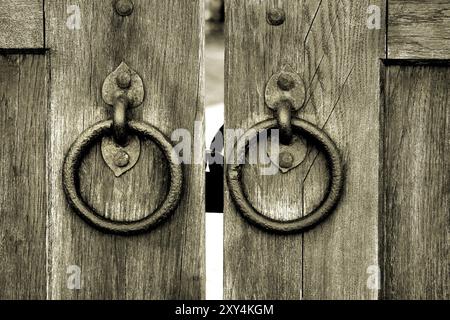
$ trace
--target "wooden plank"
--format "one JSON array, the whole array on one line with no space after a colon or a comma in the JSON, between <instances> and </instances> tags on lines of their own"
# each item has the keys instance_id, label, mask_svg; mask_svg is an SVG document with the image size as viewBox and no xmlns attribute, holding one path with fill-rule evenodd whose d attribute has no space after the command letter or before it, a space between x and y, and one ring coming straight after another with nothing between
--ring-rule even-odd
<instances>
[{"instance_id":1,"label":"wooden plank","mask_svg":"<svg viewBox=\"0 0 450 320\"><path fill-rule=\"evenodd\" d=\"M228 0L226 4L226 112L225 117L226 127L247 129L258 122L273 117L273 113L264 105L264 88L271 75L287 64L303 77L307 87L307 104L297 115L315 123L331 136L341 150L347 174L343 197L337 209L329 219L305 234L282 236L264 232L250 225L242 218L233 204L227 190L225 198L225 298L295 299L306 298L377 298L377 292L366 288L366 267L377 264L378 164L379 58L384 52L384 30L367 29L367 7L376 3L384 13L384 1L283 1L282 5L277 1L248 1ZM259 176L258 166L244 165L242 179L246 187L246 192L252 204L267 216L283 220L295 219L302 216L318 204L326 191L328 180L324 157L310 144L306 159L299 167L285 175ZM279 5L286 11L286 22L277 28L266 23L266 10Z\"/></svg>"},{"instance_id":2,"label":"wooden plank","mask_svg":"<svg viewBox=\"0 0 450 320\"><path fill-rule=\"evenodd\" d=\"M382 249L382 260L384 272L383 291L383 299L450 299L450 197L449 188L450 156L450 106L450 67L446 66L391 66L387 68L385 85L386 101L383 118L384 122L384 141L383 160L384 192L383 211L381 222L383 236Z\"/></svg>"},{"instance_id":3,"label":"wooden plank","mask_svg":"<svg viewBox=\"0 0 450 320\"><path fill-rule=\"evenodd\" d=\"M300 28L298 13L301 9L299 1L286 1L287 23L278 29L268 25L266 21L266 9L273 5L273 1L247 1L231 0L225 2L226 63L225 70L225 130L236 128L247 130L258 122L272 116L271 111L264 106L264 91L266 82L274 72L278 72L284 63L296 67L302 65L302 55L296 40L306 32ZM301 295L302 247L301 236L274 236L258 229L242 218L233 204L226 185L224 203L224 299L299 299ZM296 214L300 207L291 201L290 194L297 194L301 190L294 185L289 193L284 192L284 185L288 185L291 180L283 180L276 176L260 176L260 165L245 165L243 171L243 183L246 187L249 199L257 209L265 213L277 212L275 209L279 206L285 209L292 206L292 215ZM226 149L230 148L226 139Z\"/></svg>"},{"instance_id":4,"label":"wooden plank","mask_svg":"<svg viewBox=\"0 0 450 320\"><path fill-rule=\"evenodd\" d=\"M69 146L82 131L95 123L110 116L101 97L101 87L106 76L124 61L143 78L146 94L145 102L131 114L131 118L144 120L156 126L168 136L177 128L185 128L193 134L195 120L203 124L203 7L201 1L182 1L134 0L134 13L127 17L117 16L110 1L77 1L81 17L80 30L66 29L66 3L54 0L46 2L48 44L53 50L50 106L52 127L50 161L51 192L50 259L50 298L153 299L201 299L204 295L204 165L186 165L183 195L181 201L172 218L155 230L139 236L123 237L105 234L94 229L79 218L68 206L60 183L63 158ZM81 167L80 187L83 197L100 212L113 219L120 219L119 211L125 210L128 218L136 219L155 208L163 198L169 182L166 160L152 141L145 141L139 162L133 170L116 179L104 163L97 143L86 156ZM68 290L66 270L71 264L81 267L82 286L81 290ZM199 132L200 142L203 133Z\"/></svg>"},{"instance_id":5,"label":"wooden plank","mask_svg":"<svg viewBox=\"0 0 450 320\"><path fill-rule=\"evenodd\" d=\"M450 59L450 2L447 0L431 0L427 1L415 0L390 0L388 14L388 58L395 59Z\"/></svg>"},{"instance_id":6,"label":"wooden plank","mask_svg":"<svg viewBox=\"0 0 450 320\"><path fill-rule=\"evenodd\" d=\"M367 24L369 6L377 5L381 13L385 12L385 1L324 1L312 26L305 50L307 59L305 65L309 68L310 94L308 107L316 110L316 123L325 130L336 143L341 152L344 163L345 177L344 188L340 202L331 216L315 228L304 234L304 269L303 273L304 299L376 299L378 294L377 286L368 286L368 270L378 266L378 225L379 199L378 195L379 153L380 57L384 56L385 34L383 23L380 30L368 28ZM305 203L305 212L308 212L320 202L316 195L325 189L323 185L318 185L316 181L324 181L328 175L324 161L320 157L307 164L309 171L305 180L304 198L316 199L316 202Z\"/></svg>"},{"instance_id":7,"label":"wooden plank","mask_svg":"<svg viewBox=\"0 0 450 320\"><path fill-rule=\"evenodd\" d=\"M0 49L15 49L24 48L31 49L44 48L44 21L43 0L2 0L0 3Z\"/></svg>"},{"instance_id":8,"label":"wooden plank","mask_svg":"<svg viewBox=\"0 0 450 320\"><path fill-rule=\"evenodd\" d=\"M46 155L47 75L47 60L45 55L9 55L0 57L0 135L2 139L2 146L0 150L0 264L0 299L46 299L46 224L47 218L46 167Z\"/></svg>"}]
</instances>

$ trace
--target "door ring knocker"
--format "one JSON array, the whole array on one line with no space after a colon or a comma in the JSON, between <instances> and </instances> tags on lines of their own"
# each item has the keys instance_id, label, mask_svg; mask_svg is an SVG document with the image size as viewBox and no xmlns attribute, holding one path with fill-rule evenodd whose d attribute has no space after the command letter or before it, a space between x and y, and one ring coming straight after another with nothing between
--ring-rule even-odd
<instances>
[{"instance_id":1,"label":"door ring knocker","mask_svg":"<svg viewBox=\"0 0 450 320\"><path fill-rule=\"evenodd\" d=\"M265 216L258 212L252 205L247 198L243 190L241 179L242 164L238 160L236 164L227 164L227 180L231 196L240 213L251 222L264 229L275 232L286 233L301 232L315 225L327 217L332 211L339 199L343 183L343 177L342 162L337 148L335 144L326 133L308 121L296 118L293 118L291 123L293 127L293 132L305 134L311 138L324 151L331 174L331 182L327 196L325 198L319 206L307 215L298 219L289 221L278 221ZM278 128L278 123L274 118L258 123L249 130L236 142L235 147L241 146L240 150L236 150L238 159L245 157L247 147L245 142L251 141L254 135L262 131L274 128Z\"/></svg>"},{"instance_id":2,"label":"door ring knocker","mask_svg":"<svg viewBox=\"0 0 450 320\"><path fill-rule=\"evenodd\" d=\"M105 80L103 88L103 97L106 102L110 101L114 107L113 119L101 121L86 129L73 143L65 157L62 171L63 187L67 200L79 216L98 229L107 232L126 235L145 231L155 227L168 218L177 206L181 197L183 181L183 171L178 155L174 152L172 143L159 129L143 121L127 121L126 116L126 107L135 107L142 103L143 97L142 79L123 63ZM103 137L102 148L106 138L113 139L118 148L130 146L140 152L140 143L132 145L129 134L139 138L146 138L152 140L162 151L169 164L170 178L170 187L163 202L155 211L136 221L115 221L104 217L100 215L82 199L79 190L79 178L78 174L80 165L84 156L91 146ZM130 73L129 86L119 86L120 90L108 91L108 86L114 87L109 80L111 76L117 79L124 79L114 73L118 73L122 76L124 71ZM125 170L117 171L113 170L117 176L132 168L134 164L128 165L128 158L126 162L116 161L117 168L110 169L122 169L118 167L125 167ZM110 152L105 152L102 157L110 157ZM111 144L105 144L105 149L109 149ZM105 159L108 165L112 166L109 162Z\"/></svg>"},{"instance_id":3,"label":"door ring knocker","mask_svg":"<svg viewBox=\"0 0 450 320\"><path fill-rule=\"evenodd\" d=\"M316 225L327 217L333 210L339 201L344 181L344 174L342 161L338 148L331 138L321 129L315 125L305 120L292 117L290 112L299 110L303 104L304 98L304 87L300 77L295 73L284 70L274 75L269 81L266 87L265 99L268 107L276 111L275 118L266 120L256 124L240 137L234 145L232 151L237 153L237 163L227 164L227 182L231 197L242 216L255 225L265 230L280 233L289 233L302 232ZM249 201L244 191L241 179L242 175L242 168L249 143L261 132L270 129L280 129L280 142L288 144L295 135L308 137L325 155L331 179L327 194L320 204L308 214L295 220L283 221L267 217L260 213ZM286 88L285 83L290 84L288 91Z\"/></svg>"}]
</instances>

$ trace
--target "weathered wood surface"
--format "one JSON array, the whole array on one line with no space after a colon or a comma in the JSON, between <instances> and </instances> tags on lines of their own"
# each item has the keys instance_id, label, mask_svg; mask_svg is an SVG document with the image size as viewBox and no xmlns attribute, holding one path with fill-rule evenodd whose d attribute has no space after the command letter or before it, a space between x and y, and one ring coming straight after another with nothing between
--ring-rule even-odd
<instances>
[{"instance_id":1,"label":"weathered wood surface","mask_svg":"<svg viewBox=\"0 0 450 320\"><path fill-rule=\"evenodd\" d=\"M391 0L387 2L389 6L388 15L388 58L395 59L407 58L412 59L450 59L450 4L449 0L431 0L427 1L419 0Z\"/></svg>"},{"instance_id":2,"label":"weathered wood surface","mask_svg":"<svg viewBox=\"0 0 450 320\"><path fill-rule=\"evenodd\" d=\"M0 49L11 49L26 48L31 49L44 48L44 21L43 0L2 0L0 3Z\"/></svg>"},{"instance_id":3,"label":"weathered wood surface","mask_svg":"<svg viewBox=\"0 0 450 320\"><path fill-rule=\"evenodd\" d=\"M0 299L46 299L46 238L47 204L46 149L47 71L47 60L45 55L11 55L9 56L0 56L0 135L2 139L0 150L0 264Z\"/></svg>"},{"instance_id":4,"label":"weathered wood surface","mask_svg":"<svg viewBox=\"0 0 450 320\"><path fill-rule=\"evenodd\" d=\"M450 89L450 66L388 66L385 83L386 103L383 116L384 124L383 172L384 182L384 198L381 219L382 232L384 241L380 243L382 250L382 262L384 271L383 298L390 299L450 299L450 187L449 183L450 163Z\"/></svg>"},{"instance_id":5,"label":"weathered wood surface","mask_svg":"<svg viewBox=\"0 0 450 320\"><path fill-rule=\"evenodd\" d=\"M271 75L287 64L304 78L308 90L306 105L297 116L310 120L325 130L338 145L345 163L346 179L342 200L333 215L314 229L303 234L283 236L266 233L247 223L236 210L227 190L225 197L225 257L224 282L225 298L295 299L324 298L343 298L348 299L377 298L378 291L367 288L367 268L378 262L378 202L379 58L384 54L384 30L368 29L366 23L368 6L375 3L384 11L384 1L269 1L253 0L249 1L229 0L226 4L226 110L225 119L226 127L248 129L258 122L273 117L273 113L264 105L264 88ZM270 176L259 175L258 166L245 165L243 172L243 179L248 197L254 206L269 217L287 220L302 216L319 203L326 190L328 179L324 158L310 144L306 159L299 167L287 174ZM266 23L266 9L278 6L285 8L286 22L277 28Z\"/></svg>"},{"instance_id":6,"label":"weathered wood surface","mask_svg":"<svg viewBox=\"0 0 450 320\"><path fill-rule=\"evenodd\" d=\"M203 124L203 6L201 1L184 1L134 0L134 13L127 17L118 16L113 9L113 1L77 1L81 15L80 30L67 28L67 5L61 1L49 0L46 4L47 42L52 51L51 68L50 122L52 128L49 159L50 173L51 208L49 226L49 297L53 299L66 298L98 298L102 299L131 298L157 299L200 298L204 297L204 180L203 165L185 165L184 192L180 203L170 220L155 230L139 236L123 237L101 233L85 223L68 206L61 186L61 164L69 146L83 130L100 120L111 116L101 97L101 87L106 76L124 61L143 78L146 94L145 102L131 114L131 118L144 120L156 126L168 136L177 128L186 128L193 134L195 120ZM94 146L83 162L80 172L80 186L83 197L100 212L113 219L120 220L125 218L138 219L155 208L165 195L169 181L166 160L152 141L145 141L139 162L134 169L119 178L115 178L102 159L99 144ZM72 264L81 267L82 285L81 290L68 290L66 269Z\"/></svg>"}]
</instances>

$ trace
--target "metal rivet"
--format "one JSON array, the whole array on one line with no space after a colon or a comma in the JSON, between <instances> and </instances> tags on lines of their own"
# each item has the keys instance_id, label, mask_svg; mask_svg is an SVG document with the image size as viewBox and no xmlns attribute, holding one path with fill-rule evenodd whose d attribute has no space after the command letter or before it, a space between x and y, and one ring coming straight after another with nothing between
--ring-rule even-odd
<instances>
[{"instance_id":1,"label":"metal rivet","mask_svg":"<svg viewBox=\"0 0 450 320\"><path fill-rule=\"evenodd\" d=\"M277 84L280 89L284 91L288 91L294 88L295 86L295 80L290 74L286 73L282 73L279 77L277 81Z\"/></svg>"},{"instance_id":2,"label":"metal rivet","mask_svg":"<svg viewBox=\"0 0 450 320\"><path fill-rule=\"evenodd\" d=\"M268 23L274 26L277 26L283 24L285 20L285 13L283 9L277 8L272 8L274 9L270 9L267 13L267 19Z\"/></svg>"},{"instance_id":3,"label":"metal rivet","mask_svg":"<svg viewBox=\"0 0 450 320\"><path fill-rule=\"evenodd\" d=\"M115 9L117 13L118 14L122 16L129 16L133 11L134 6L132 1L128 0L117 0L115 4Z\"/></svg>"},{"instance_id":4,"label":"metal rivet","mask_svg":"<svg viewBox=\"0 0 450 320\"><path fill-rule=\"evenodd\" d=\"M122 72L117 75L116 82L119 87L123 89L129 88L131 84L131 76L130 72L124 72L126 71Z\"/></svg>"},{"instance_id":5,"label":"metal rivet","mask_svg":"<svg viewBox=\"0 0 450 320\"><path fill-rule=\"evenodd\" d=\"M281 152L279 156L279 163L280 167L285 168L289 168L292 166L294 159L292 154L288 152Z\"/></svg>"},{"instance_id":6,"label":"metal rivet","mask_svg":"<svg viewBox=\"0 0 450 320\"><path fill-rule=\"evenodd\" d=\"M128 165L130 160L130 156L124 151L118 151L114 156L114 164L118 167L124 167Z\"/></svg>"}]
</instances>

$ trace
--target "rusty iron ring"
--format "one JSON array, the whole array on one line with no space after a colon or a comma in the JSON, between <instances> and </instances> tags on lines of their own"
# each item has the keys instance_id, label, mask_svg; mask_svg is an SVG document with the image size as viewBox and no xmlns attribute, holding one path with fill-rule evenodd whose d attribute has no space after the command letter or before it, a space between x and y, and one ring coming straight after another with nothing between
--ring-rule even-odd
<instances>
[{"instance_id":1,"label":"rusty iron ring","mask_svg":"<svg viewBox=\"0 0 450 320\"><path fill-rule=\"evenodd\" d=\"M289 221L280 221L264 216L254 208L247 198L243 190L241 182L241 171L244 161L248 144L259 132L278 127L277 120L273 119L266 120L257 124L250 129L242 136L238 140L234 146L234 151L237 151L237 159L236 164L227 164L227 180L230 193L233 200L240 213L248 220L257 226L269 231L281 233L294 233L304 231L314 226L323 220L330 214L337 204L340 198L344 180L344 175L342 161L337 146L325 132L308 121L296 118L292 118L292 122L293 130L311 137L316 142L325 154L331 175L331 181L328 192L320 205L307 215L297 219Z\"/></svg>"},{"instance_id":2,"label":"rusty iron ring","mask_svg":"<svg viewBox=\"0 0 450 320\"><path fill-rule=\"evenodd\" d=\"M153 228L169 217L178 204L181 196L183 180L183 174L182 167L170 141L158 129L147 123L138 121L128 121L128 128L131 133L153 140L163 152L169 163L171 180L169 190L163 203L152 213L140 220L131 222L114 221L101 216L82 199L78 191L79 183L79 178L77 173L82 160L86 152L92 144L96 142L100 137L113 134L112 130L113 120L105 120L97 123L84 131L71 146L65 158L63 166L63 183L64 191L68 201L75 210L79 216L95 227L99 229L107 232L126 235L145 231Z\"/></svg>"}]
</instances>

